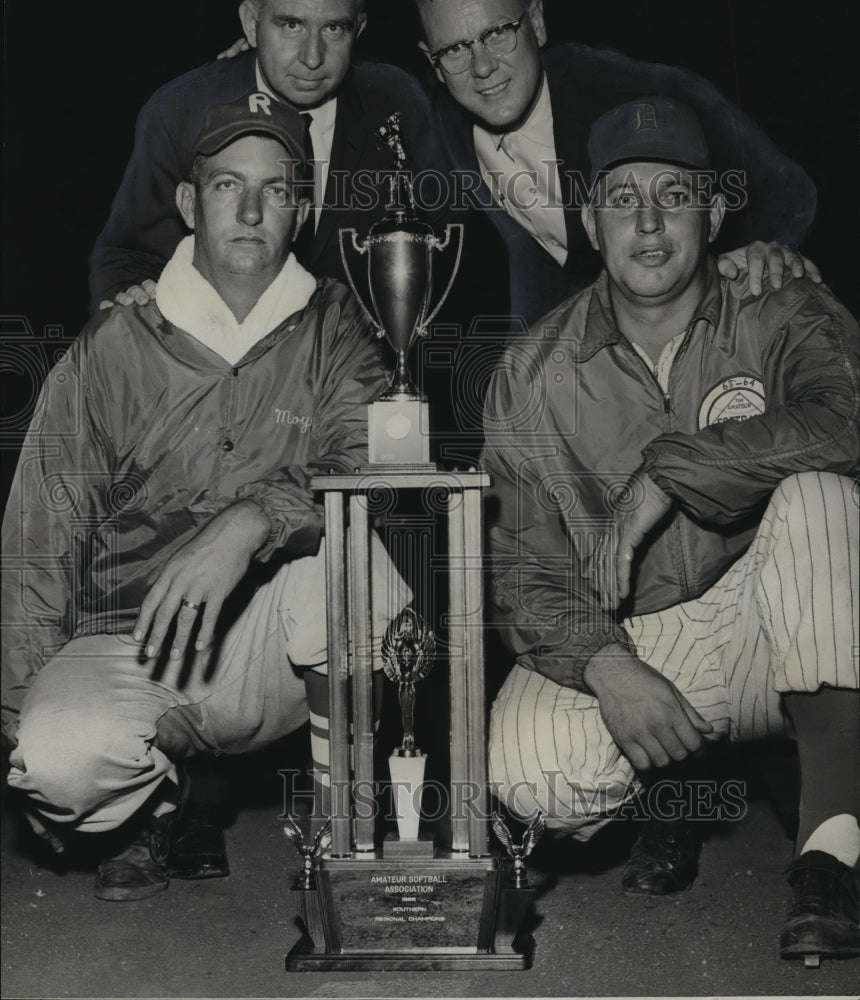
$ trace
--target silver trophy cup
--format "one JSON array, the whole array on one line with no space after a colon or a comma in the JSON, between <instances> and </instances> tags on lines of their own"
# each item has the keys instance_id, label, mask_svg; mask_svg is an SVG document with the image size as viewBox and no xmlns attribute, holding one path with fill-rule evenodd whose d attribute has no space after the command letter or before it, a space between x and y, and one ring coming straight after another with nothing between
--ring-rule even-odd
<instances>
[{"instance_id":1,"label":"silver trophy cup","mask_svg":"<svg viewBox=\"0 0 860 1000\"><path fill-rule=\"evenodd\" d=\"M411 180L405 168L405 155L399 133L399 114L392 114L378 131L381 141L389 145L394 154L395 171L390 180L390 198L385 217L373 225L363 241L353 228L340 230L340 249L348 282L379 337L385 336L395 353L397 364L388 386L369 408L369 444L371 464L429 465L429 429L426 396L413 384L406 359L418 336L427 336L429 327L449 293L459 266L462 251L463 225L449 224L442 239L435 235L432 227L417 218ZM446 285L434 303L433 251L454 253L455 257ZM366 282L359 279L364 256L366 260Z\"/></svg>"}]
</instances>

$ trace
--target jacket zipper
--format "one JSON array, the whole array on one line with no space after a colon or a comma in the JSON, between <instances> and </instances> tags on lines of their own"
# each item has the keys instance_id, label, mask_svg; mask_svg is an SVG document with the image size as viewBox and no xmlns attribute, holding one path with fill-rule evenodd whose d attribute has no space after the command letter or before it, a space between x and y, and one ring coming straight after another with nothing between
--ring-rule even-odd
<instances>
[{"instance_id":1,"label":"jacket zipper","mask_svg":"<svg viewBox=\"0 0 860 1000\"><path fill-rule=\"evenodd\" d=\"M675 519L671 529L675 535L680 553L680 558L678 567L685 600L690 598L691 593L688 569L688 549L683 529L683 522L679 519ZM697 321L695 315L686 329L685 335L673 360L669 375L668 383L670 394L665 395L665 400L668 405L673 385L674 377L678 364L687 350L692 328Z\"/></svg>"},{"instance_id":2,"label":"jacket zipper","mask_svg":"<svg viewBox=\"0 0 860 1000\"><path fill-rule=\"evenodd\" d=\"M639 353L629 343L625 337L618 341L634 358L648 374L649 379L656 388L663 402L663 410L666 415L671 414L671 401L670 396L663 391L656 374L656 366L648 365ZM667 431L671 428L665 427Z\"/></svg>"},{"instance_id":3,"label":"jacket zipper","mask_svg":"<svg viewBox=\"0 0 860 1000\"><path fill-rule=\"evenodd\" d=\"M687 551L680 522L676 518L670 527L675 540L674 548L679 552L679 557L676 561L676 567L679 574L682 591L686 600L690 594L689 579L687 569ZM659 392L663 403L663 411L666 418L664 422L666 432L670 432L672 428L668 426L670 422L671 406L671 392L665 392L656 374L656 366L646 364L643 358L624 338L619 341L638 360ZM683 340L673 360L670 372L669 385L671 390L672 375L678 362L685 351L688 343L691 329L695 320L688 326Z\"/></svg>"}]
</instances>

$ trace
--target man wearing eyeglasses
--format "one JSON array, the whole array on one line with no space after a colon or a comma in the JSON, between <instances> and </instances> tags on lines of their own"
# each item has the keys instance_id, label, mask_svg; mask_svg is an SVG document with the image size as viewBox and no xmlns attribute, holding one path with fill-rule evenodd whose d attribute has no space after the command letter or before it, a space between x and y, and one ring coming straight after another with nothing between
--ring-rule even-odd
<instances>
[{"instance_id":1,"label":"man wearing eyeglasses","mask_svg":"<svg viewBox=\"0 0 860 1000\"><path fill-rule=\"evenodd\" d=\"M597 274L578 218L588 171L586 140L591 123L610 108L643 92L685 99L702 117L717 170L746 169L749 211L731 213L725 247L741 246L752 238L796 247L815 216L816 190L804 170L784 156L752 121L731 105L709 82L686 70L634 61L615 51L595 50L575 42L544 50L547 39L542 0L417 0L425 39L420 45L444 87L437 102L440 131L451 165L471 191L472 202L487 210L507 246L511 271L510 314L530 322L593 280ZM794 252L755 243L720 260L721 272L733 278L748 264L753 291L759 291L764 268L778 287L784 269L819 280L815 267Z\"/></svg>"}]
</instances>

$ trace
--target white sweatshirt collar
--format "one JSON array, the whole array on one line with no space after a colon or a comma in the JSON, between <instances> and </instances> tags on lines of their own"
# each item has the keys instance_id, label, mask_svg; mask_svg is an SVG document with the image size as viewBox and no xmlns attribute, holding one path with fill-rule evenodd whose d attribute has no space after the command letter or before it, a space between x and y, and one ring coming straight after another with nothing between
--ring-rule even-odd
<instances>
[{"instance_id":1,"label":"white sweatshirt collar","mask_svg":"<svg viewBox=\"0 0 860 1000\"><path fill-rule=\"evenodd\" d=\"M171 323L185 331L231 364L238 362L256 343L273 330L290 315L304 309L316 287L316 279L302 267L291 252L280 272L264 292L243 322L239 323L227 305L215 289L193 265L194 237L189 235L179 245L164 269L157 285L156 303L163 316Z\"/></svg>"}]
</instances>

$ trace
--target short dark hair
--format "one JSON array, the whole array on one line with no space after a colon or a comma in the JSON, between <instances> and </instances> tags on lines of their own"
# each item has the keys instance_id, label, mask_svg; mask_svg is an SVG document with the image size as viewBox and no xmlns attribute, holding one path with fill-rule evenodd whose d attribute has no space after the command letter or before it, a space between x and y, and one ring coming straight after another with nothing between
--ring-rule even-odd
<instances>
[{"instance_id":1,"label":"short dark hair","mask_svg":"<svg viewBox=\"0 0 860 1000\"><path fill-rule=\"evenodd\" d=\"M202 180L205 162L210 158L198 153L194 158L192 162L189 178L190 183L198 190Z\"/></svg>"}]
</instances>

